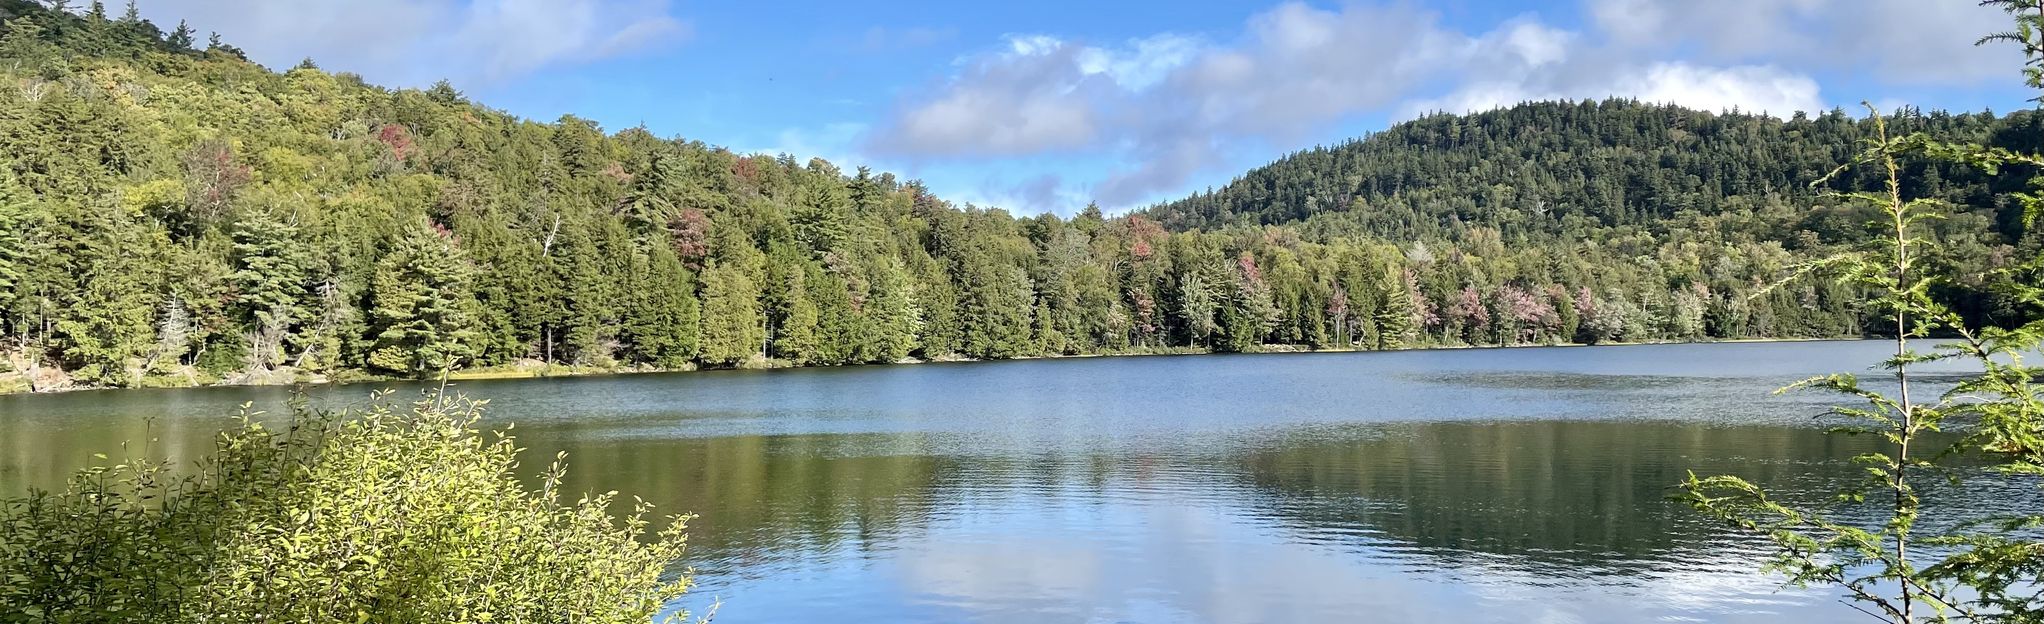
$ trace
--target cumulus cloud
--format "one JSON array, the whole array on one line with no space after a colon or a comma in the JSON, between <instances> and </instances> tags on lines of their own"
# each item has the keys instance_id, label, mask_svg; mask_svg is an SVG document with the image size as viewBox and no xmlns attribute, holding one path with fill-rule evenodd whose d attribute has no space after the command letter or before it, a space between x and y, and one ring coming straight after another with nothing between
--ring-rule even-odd
<instances>
[{"instance_id":1,"label":"cumulus cloud","mask_svg":"<svg viewBox=\"0 0 2044 624\"><path fill-rule=\"evenodd\" d=\"M1123 48L1086 47L1081 49L1076 58L1083 75L1105 75L1121 87L1132 90L1146 89L1160 82L1174 70L1192 60L1202 47L1202 42L1196 38L1167 33L1133 41Z\"/></svg>"},{"instance_id":2,"label":"cumulus cloud","mask_svg":"<svg viewBox=\"0 0 2044 624\"><path fill-rule=\"evenodd\" d=\"M1688 0L1587 0L1592 22L1614 42L1634 52L1665 52L1693 48L1701 51L1705 60L1716 62L1766 62L1812 68L1865 67L1895 80L1931 84L1957 84L2006 75L2017 55L2006 47L1978 47L1970 44L1981 34L2006 29L2008 19L2000 10L1965 0L1722 0L1707 2Z\"/></svg>"},{"instance_id":3,"label":"cumulus cloud","mask_svg":"<svg viewBox=\"0 0 2044 624\"><path fill-rule=\"evenodd\" d=\"M1246 37L1232 46L1213 49L1173 78L1169 97L1184 97L1198 107L1190 121L1214 130L1250 135L1293 136L1354 112L1387 106L1454 61L1461 36L1441 29L1432 15L1407 6L1378 7L1355 5L1338 12L1288 3L1251 19Z\"/></svg>"},{"instance_id":4,"label":"cumulus cloud","mask_svg":"<svg viewBox=\"0 0 2044 624\"><path fill-rule=\"evenodd\" d=\"M1564 66L1549 70L1535 67L1497 73L1493 77L1474 80L1442 96L1415 100L1400 109L1401 115L1409 117L1432 112L1480 112L1529 101L1593 99L1615 96L1631 97L1645 102L1674 104L1702 110L1759 113L1786 116L1798 111L1818 111L1826 107L1817 82L1808 76L1767 65L1720 67L1704 66L1683 62L1658 62L1645 65L1595 64Z\"/></svg>"},{"instance_id":5,"label":"cumulus cloud","mask_svg":"<svg viewBox=\"0 0 2044 624\"><path fill-rule=\"evenodd\" d=\"M247 2L231 0L159 0L143 3L146 16L173 24L184 17L199 31L216 31L260 62L285 67L308 55L331 70L357 72L375 81L419 86L444 77L464 85L488 84L559 64L591 61L685 40L691 35L689 24L671 15L668 0L296 0L289 2Z\"/></svg>"},{"instance_id":6,"label":"cumulus cloud","mask_svg":"<svg viewBox=\"0 0 2044 624\"><path fill-rule=\"evenodd\" d=\"M1352 3L1330 10L1292 1L1248 18L1240 38L1224 42L1168 33L1107 44L1076 42L1049 35L1010 35L998 49L960 60L958 73L909 98L866 137L867 150L896 158L1006 158L1061 153L1114 155L1125 166L1105 173L1090 187L1092 198L1113 207L1127 207L1182 188L1194 174L1240 164L1228 156L1243 149L1294 148L1338 123L1373 113L1407 117L1432 111L1480 111L1530 100L1629 97L1705 109L1786 114L1828 108L1813 72L1845 69L1866 72L1887 83L1940 85L1973 82L2006 75L2016 62L2008 51L1974 48L1971 39L2005 21L1997 11L1965 2L1906 0L1583 0L1588 23L1579 29L1562 29L1527 14L1474 34L1443 25L1435 13L1410 3Z\"/></svg>"},{"instance_id":7,"label":"cumulus cloud","mask_svg":"<svg viewBox=\"0 0 2044 624\"><path fill-rule=\"evenodd\" d=\"M916 103L913 109L895 119L885 133L878 135L870 147L883 154L912 156L1019 155L1085 147L1099 140L1095 127L1100 107L1112 102L1110 79L1081 69L1080 57L1086 48L1044 36L1010 36L1005 52L971 62L966 70L941 87L937 96Z\"/></svg>"}]
</instances>

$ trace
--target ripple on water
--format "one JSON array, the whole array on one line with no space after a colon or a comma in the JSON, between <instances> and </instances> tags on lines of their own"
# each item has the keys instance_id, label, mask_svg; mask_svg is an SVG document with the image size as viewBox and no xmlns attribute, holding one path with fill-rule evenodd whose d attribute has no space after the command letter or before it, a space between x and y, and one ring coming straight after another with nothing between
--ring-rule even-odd
<instances>
[{"instance_id":1,"label":"ripple on water","mask_svg":"<svg viewBox=\"0 0 2044 624\"><path fill-rule=\"evenodd\" d=\"M465 383L460 388L492 399L491 423L511 423L534 459L570 452L570 489L617 490L702 516L692 524L689 564L701 574L691 608L724 597L721 623L863 619L906 622L1110 621L1114 622L1451 621L1470 622L1857 621L1823 592L1778 591L1779 581L1753 572L1760 548L1665 499L1686 472L1739 474L1796 499L1812 500L1861 474L1846 459L1875 442L1826 436L1813 418L1834 398L1816 393L1770 394L1783 383L1880 359L1881 343L1809 343L1071 360ZM287 394L271 388L0 398L0 478L9 488L51 484L96 452L117 452L120 441L157 437L171 454L201 448L242 400L275 410ZM1927 491L1931 503L1993 511L2034 503L2032 488ZM314 401L359 401L359 387L314 390Z\"/></svg>"}]
</instances>

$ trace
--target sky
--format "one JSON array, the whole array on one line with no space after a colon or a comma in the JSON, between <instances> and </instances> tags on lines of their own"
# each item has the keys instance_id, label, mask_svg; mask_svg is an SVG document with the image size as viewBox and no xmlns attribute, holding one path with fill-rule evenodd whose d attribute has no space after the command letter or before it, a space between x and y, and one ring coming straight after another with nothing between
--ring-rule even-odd
<instances>
[{"instance_id":1,"label":"sky","mask_svg":"<svg viewBox=\"0 0 2044 624\"><path fill-rule=\"evenodd\" d=\"M613 131L642 125L655 133L753 152L784 153L921 179L943 198L1020 212L1071 214L1093 201L1112 214L1220 186L1242 172L1298 150L1341 142L1426 113L1480 111L1530 100L1620 97L1776 115L1876 106L2005 111L2027 106L2016 49L1971 45L1982 34L2006 28L2006 16L1973 0L1486 0L1279 2L1172 0L901 1L877 2L650 0L139 0L142 15L167 27L184 18L199 32L216 31L264 65L286 69L304 58L387 86L416 87L446 79L480 104L546 122L573 113Z\"/></svg>"}]
</instances>

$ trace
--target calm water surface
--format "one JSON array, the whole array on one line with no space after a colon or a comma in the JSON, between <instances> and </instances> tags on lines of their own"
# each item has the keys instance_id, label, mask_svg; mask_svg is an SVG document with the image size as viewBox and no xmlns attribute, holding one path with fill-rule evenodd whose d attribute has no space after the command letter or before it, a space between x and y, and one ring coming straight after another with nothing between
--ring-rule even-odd
<instances>
[{"instance_id":1,"label":"calm water surface","mask_svg":"<svg viewBox=\"0 0 2044 624\"><path fill-rule=\"evenodd\" d=\"M1848 622L1864 618L1821 591L1789 591L1754 571L1754 547L1663 498L1686 471L1740 474L1795 496L1817 496L1856 474L1845 458L1871 449L1872 441L1826 436L1812 420L1832 398L1816 394L1770 395L1769 390L1804 376L1857 369L1880 359L1888 344L1840 342L1088 359L472 382L458 388L491 401L491 420L511 423L535 461L568 450L572 486L642 496L671 511L696 511L689 561L701 580L687 607L723 598L719 624L819 621L1142 622L1423 621L1515 622L1763 621ZM0 398L0 494L54 484L99 453L118 453L123 441L160 438L158 450L174 454L201 448L244 401L278 409L286 389L221 388L95 392ZM311 389L325 405L361 401L375 385Z\"/></svg>"}]
</instances>

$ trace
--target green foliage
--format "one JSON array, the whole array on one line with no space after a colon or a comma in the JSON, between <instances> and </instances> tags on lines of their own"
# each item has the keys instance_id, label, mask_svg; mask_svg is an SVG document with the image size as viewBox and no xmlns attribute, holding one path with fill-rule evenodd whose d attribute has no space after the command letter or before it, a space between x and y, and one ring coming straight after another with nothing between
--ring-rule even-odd
<instances>
[{"instance_id":1,"label":"green foliage","mask_svg":"<svg viewBox=\"0 0 2044 624\"><path fill-rule=\"evenodd\" d=\"M372 367L400 374L422 375L447 370L474 354L476 335L475 301L469 288L471 269L450 236L428 226L418 226L401 238L394 249L377 263L371 281L371 317L375 340L368 362Z\"/></svg>"},{"instance_id":2,"label":"green foliage","mask_svg":"<svg viewBox=\"0 0 2044 624\"><path fill-rule=\"evenodd\" d=\"M715 365L737 365L761 354L764 341L764 319L760 310L758 289L744 269L712 263L704 272L702 361Z\"/></svg>"},{"instance_id":3,"label":"green foliage","mask_svg":"<svg viewBox=\"0 0 2044 624\"><path fill-rule=\"evenodd\" d=\"M2044 514L1981 518L1960 509L1937 509L1939 523L1925 525L1921 491L1927 482L1957 478L1965 468L1950 464L1955 457L1982 456L2015 484L2044 473L2044 399L2034 385L2044 370L2023 363L2044 344L2044 318L2033 304L2044 300L2034 269L2044 260L2033 259L1997 270L1996 287L2015 301L2030 303L2030 321L2014 328L1976 327L1932 294L1962 275L1936 261L1939 242L1929 224L1950 214L1950 206L1938 200L1906 197L1901 171L1906 158L1946 158L1994 172L2006 164L2044 165L2044 158L1990 148L1942 143L1922 134L1891 136L1880 122L1866 150L1850 165L1870 165L1886 173L1886 192L1848 194L1880 210L1886 235L1859 249L1813 263L1807 270L1829 274L1870 294L1863 304L1891 324L1895 354L1881 365L1896 378L1893 391L1866 386L1853 374L1837 374L1806 380L1790 387L1827 390L1859 399L1862 406L1833 408L1832 414L1850 422L1843 432L1877 435L1890 449L1860 457L1869 477L1863 485L1839 493L1837 503L1849 508L1873 505L1882 510L1875 526L1849 521L1846 509L1781 503L1749 482L1733 476L1690 477L1682 485L1685 499L1701 512L1771 539L1777 550L1767 567L1798 584L1822 583L1844 588L1862 610L1885 621L2044 621L2044 599L2034 590L2044 577L2044 545L2033 529L2044 524ZM1982 368L1983 374L1965 379L1931 401L1922 399L1911 366L1943 359L1960 359ZM1937 353L1917 353L1909 341L1942 330L1961 338ZM1926 448L1926 436L1952 429L1964 434L1946 448ZM2021 192L2015 196L2035 218L2036 196Z\"/></svg>"},{"instance_id":4,"label":"green foliage","mask_svg":"<svg viewBox=\"0 0 2044 624\"><path fill-rule=\"evenodd\" d=\"M663 367L683 367L694 359L700 347L699 325L700 309L693 292L693 278L670 249L656 245L649 250L634 279L634 307L627 316L629 324L625 333L637 361Z\"/></svg>"},{"instance_id":5,"label":"green foliage","mask_svg":"<svg viewBox=\"0 0 2044 624\"><path fill-rule=\"evenodd\" d=\"M235 270L230 277L238 295L239 317L250 327L252 367L267 368L281 363L285 346L281 340L306 319L312 270L310 252L300 238L297 227L274 215L251 215L236 221L233 233Z\"/></svg>"},{"instance_id":6,"label":"green foliage","mask_svg":"<svg viewBox=\"0 0 2044 624\"><path fill-rule=\"evenodd\" d=\"M39 492L0 503L0 611L35 622L605 622L637 624L653 620L691 581L666 571L683 552L685 516L653 528L650 505L640 500L620 519L612 519L615 493L563 499L561 458L542 474L538 490L527 490L514 475L518 450L510 436L485 434L476 428L483 402L432 396L406 409L381 400L356 413L301 410L280 430L249 413L242 427L221 435L211 456L189 471L163 463L133 460L81 472L64 492Z\"/></svg>"},{"instance_id":7,"label":"green foliage","mask_svg":"<svg viewBox=\"0 0 2044 624\"><path fill-rule=\"evenodd\" d=\"M764 358L806 365L1121 352L1182 345L1224 350L1843 336L1864 335L1868 317L1846 305L1863 286L1802 277L1769 289L1786 268L1869 240L1864 205L1792 194L1868 133L1872 122L1837 113L1787 120L1618 102L1532 104L1475 116L1430 116L1344 146L1299 153L1215 192L1113 219L1094 208L1069 219L946 202L915 181L786 156L750 155L632 128L611 132L571 115L549 123L518 119L473 103L449 85L389 91L306 63L281 74L244 62L226 42L193 51L190 28L165 33L144 21L58 13L28 0L0 0L6 61L0 70L0 256L0 348L63 367L79 385L129 385L144 370L190 380L278 381L362 372L409 376L527 359L589 368L739 366ZM1954 203L1938 261L1997 269L2044 247L2010 203L1992 199L2003 184L1964 166L1923 163L1904 170L1905 190ZM2036 113L1953 115L1899 111L1886 122L2003 147L2036 144ZM1932 290L1975 326L2013 326L2023 304L1995 291L1983 273ZM1848 173L1828 185L1839 192L1878 189L1875 179Z\"/></svg>"}]
</instances>

